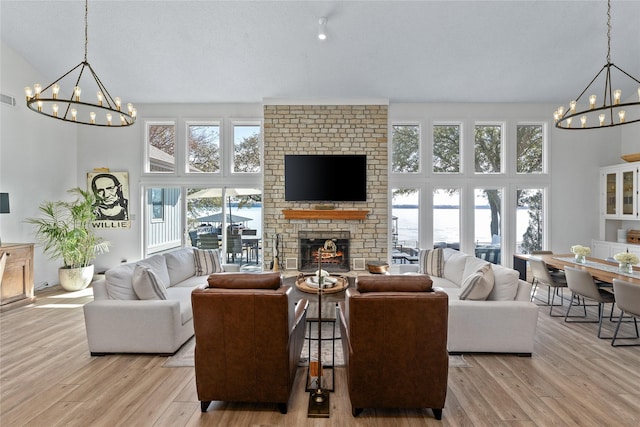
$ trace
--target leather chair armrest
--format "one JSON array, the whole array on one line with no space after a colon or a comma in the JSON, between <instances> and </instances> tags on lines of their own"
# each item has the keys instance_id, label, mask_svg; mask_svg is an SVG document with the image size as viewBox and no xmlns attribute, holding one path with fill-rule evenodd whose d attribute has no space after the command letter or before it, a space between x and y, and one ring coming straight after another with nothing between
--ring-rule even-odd
<instances>
[{"instance_id":1,"label":"leather chair armrest","mask_svg":"<svg viewBox=\"0 0 640 427\"><path fill-rule=\"evenodd\" d=\"M292 327L292 331L296 329L300 323L304 323L305 316L307 308L309 303L307 299L302 299L298 301L295 310L294 321Z\"/></svg>"}]
</instances>

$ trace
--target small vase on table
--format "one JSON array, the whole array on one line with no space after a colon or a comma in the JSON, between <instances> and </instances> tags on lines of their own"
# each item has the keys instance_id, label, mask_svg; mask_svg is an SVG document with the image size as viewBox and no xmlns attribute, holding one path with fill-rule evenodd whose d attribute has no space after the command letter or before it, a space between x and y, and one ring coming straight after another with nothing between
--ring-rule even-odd
<instances>
[{"instance_id":1,"label":"small vase on table","mask_svg":"<svg viewBox=\"0 0 640 427\"><path fill-rule=\"evenodd\" d=\"M619 265L619 271L623 273L632 274L633 272L633 266L631 263L625 262L620 262Z\"/></svg>"},{"instance_id":2,"label":"small vase on table","mask_svg":"<svg viewBox=\"0 0 640 427\"><path fill-rule=\"evenodd\" d=\"M586 255L580 254L575 254L575 262L581 264L585 264L586 262Z\"/></svg>"}]
</instances>

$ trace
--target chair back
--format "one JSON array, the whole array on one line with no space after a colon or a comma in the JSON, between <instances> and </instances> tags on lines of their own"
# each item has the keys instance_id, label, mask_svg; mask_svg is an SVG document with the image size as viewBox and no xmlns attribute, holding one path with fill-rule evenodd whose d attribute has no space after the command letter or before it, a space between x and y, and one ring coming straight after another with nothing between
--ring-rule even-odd
<instances>
[{"instance_id":1,"label":"chair back","mask_svg":"<svg viewBox=\"0 0 640 427\"><path fill-rule=\"evenodd\" d=\"M195 369L198 398L202 401L287 402L293 385L304 337L304 318L296 320L295 303L289 299L293 289L282 285L280 273L247 274L243 273L217 273L208 277L209 288L195 289L191 295L195 338ZM301 322L301 328L294 327Z\"/></svg>"},{"instance_id":2,"label":"chair back","mask_svg":"<svg viewBox=\"0 0 640 427\"><path fill-rule=\"evenodd\" d=\"M242 235L247 235L256 236L257 234L257 230L255 229L243 229L242 231Z\"/></svg>"},{"instance_id":3,"label":"chair back","mask_svg":"<svg viewBox=\"0 0 640 427\"><path fill-rule=\"evenodd\" d=\"M188 232L192 247L198 247L198 237L197 230L191 230Z\"/></svg>"},{"instance_id":4,"label":"chair back","mask_svg":"<svg viewBox=\"0 0 640 427\"><path fill-rule=\"evenodd\" d=\"M556 286L556 283L550 274L547 264L541 259L534 257L530 257L528 260L530 265L533 278L547 286Z\"/></svg>"},{"instance_id":5,"label":"chair back","mask_svg":"<svg viewBox=\"0 0 640 427\"><path fill-rule=\"evenodd\" d=\"M565 267L565 274L568 288L575 293L596 301L600 301L601 299L600 291L594 281L592 275L588 271L571 267Z\"/></svg>"},{"instance_id":6,"label":"chair back","mask_svg":"<svg viewBox=\"0 0 640 427\"><path fill-rule=\"evenodd\" d=\"M640 317L640 285L620 279L613 279L613 288L616 300L616 303L620 309L624 311L625 313Z\"/></svg>"},{"instance_id":7,"label":"chair back","mask_svg":"<svg viewBox=\"0 0 640 427\"><path fill-rule=\"evenodd\" d=\"M358 289L347 289L345 302L341 303L340 318L349 387L349 394L353 408L380 407L407 408L420 407L443 408L446 396L448 372L447 336L448 330L448 295L441 291L424 291L421 281L427 281L430 289L432 280L427 276L364 276L358 279Z\"/></svg>"},{"instance_id":8,"label":"chair back","mask_svg":"<svg viewBox=\"0 0 640 427\"><path fill-rule=\"evenodd\" d=\"M211 233L204 233L199 235L200 245L199 247L202 249L218 249L219 247L218 235Z\"/></svg>"},{"instance_id":9,"label":"chair back","mask_svg":"<svg viewBox=\"0 0 640 427\"><path fill-rule=\"evenodd\" d=\"M229 254L233 254L242 253L242 240L241 235L233 234L231 235L227 235L227 239L226 252Z\"/></svg>"}]
</instances>

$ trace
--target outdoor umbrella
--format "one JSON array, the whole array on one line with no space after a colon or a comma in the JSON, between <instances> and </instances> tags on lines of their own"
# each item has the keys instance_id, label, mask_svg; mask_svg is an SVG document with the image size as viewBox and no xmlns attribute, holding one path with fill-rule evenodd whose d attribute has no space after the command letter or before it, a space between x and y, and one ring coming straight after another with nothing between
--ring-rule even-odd
<instances>
[{"instance_id":1,"label":"outdoor umbrella","mask_svg":"<svg viewBox=\"0 0 640 427\"><path fill-rule=\"evenodd\" d=\"M222 223L223 216L221 212L213 214L197 218L196 220L199 222L218 223ZM237 215L233 215L233 220L237 222L245 222L253 219ZM232 222L231 214L227 213L226 219L228 223Z\"/></svg>"},{"instance_id":2,"label":"outdoor umbrella","mask_svg":"<svg viewBox=\"0 0 640 427\"><path fill-rule=\"evenodd\" d=\"M243 217L236 216L234 218L231 214L231 197L255 195L263 194L261 190L253 188L226 188L225 194L228 198L228 207L227 223L239 222L243 222L251 219L249 218L242 220L238 219ZM207 189L200 190L187 196L187 199L222 197L222 188L205 188ZM211 220L209 222L222 222L222 215L220 213L220 220L217 221Z\"/></svg>"}]
</instances>

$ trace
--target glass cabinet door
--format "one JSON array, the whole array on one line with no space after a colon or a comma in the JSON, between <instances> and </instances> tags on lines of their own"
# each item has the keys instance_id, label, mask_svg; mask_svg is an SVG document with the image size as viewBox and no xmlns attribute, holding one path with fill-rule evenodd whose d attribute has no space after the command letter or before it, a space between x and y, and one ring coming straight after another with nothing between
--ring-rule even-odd
<instances>
[{"instance_id":1,"label":"glass cabinet door","mask_svg":"<svg viewBox=\"0 0 640 427\"><path fill-rule=\"evenodd\" d=\"M637 200L638 202L637 195L638 186L637 188L638 171L637 167L632 167L628 168L624 168L619 172L620 176L620 201L621 205L620 212L620 216L636 219L638 213Z\"/></svg>"},{"instance_id":2,"label":"glass cabinet door","mask_svg":"<svg viewBox=\"0 0 640 427\"><path fill-rule=\"evenodd\" d=\"M617 193L617 173L613 172L605 174L605 183L606 187L605 192L606 201L605 208L605 215L616 215Z\"/></svg>"}]
</instances>

